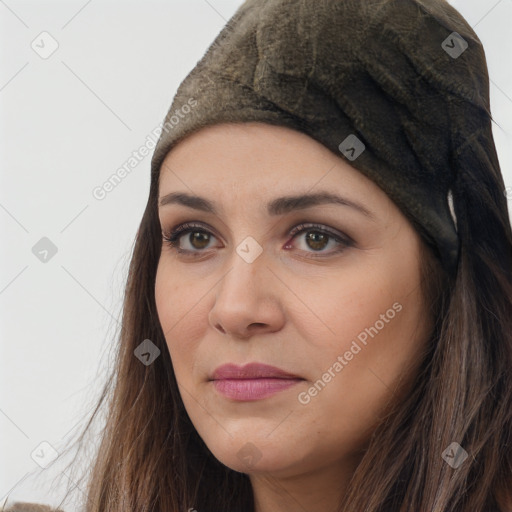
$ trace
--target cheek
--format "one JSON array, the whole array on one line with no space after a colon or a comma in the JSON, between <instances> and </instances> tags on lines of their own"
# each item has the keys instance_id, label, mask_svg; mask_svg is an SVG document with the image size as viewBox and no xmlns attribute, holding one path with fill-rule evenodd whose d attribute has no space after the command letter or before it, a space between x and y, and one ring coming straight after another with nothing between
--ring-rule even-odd
<instances>
[{"instance_id":1,"label":"cheek","mask_svg":"<svg viewBox=\"0 0 512 512\"><path fill-rule=\"evenodd\" d=\"M416 276L396 275L384 266L371 269L367 265L359 271L353 268L349 271L342 271L327 278L323 276L316 282L312 280L294 281L294 293L301 301L290 301L294 327L311 346L318 349L317 356L323 353L340 353L350 349L351 342L357 338L362 346L373 339L395 339L387 345L399 343L404 327L406 318L416 320L420 309L420 298L417 292Z\"/></svg>"},{"instance_id":2,"label":"cheek","mask_svg":"<svg viewBox=\"0 0 512 512\"><path fill-rule=\"evenodd\" d=\"M324 432L326 436L334 436L349 442L364 443L380 413L391 398L397 398L402 385L417 361L427 333L422 312L423 306L416 266L411 265L409 273L407 264L401 268L385 267L374 268L370 271L341 274L331 281L322 283L321 293L310 283L301 289L301 296L306 297L319 318L310 315L294 317L301 320L296 328L308 342L306 358L310 363L310 386L303 397L304 401L310 400L305 407L310 409L318 424L328 428L335 424L341 426L336 434Z\"/></svg>"},{"instance_id":3,"label":"cheek","mask_svg":"<svg viewBox=\"0 0 512 512\"><path fill-rule=\"evenodd\" d=\"M194 363L199 342L202 338L207 327L207 313L205 307L207 297L204 296L207 290L203 290L191 281L179 278L168 263L159 263L155 283L155 299L158 316L167 345L177 379L181 382L185 382L191 379Z\"/></svg>"}]
</instances>

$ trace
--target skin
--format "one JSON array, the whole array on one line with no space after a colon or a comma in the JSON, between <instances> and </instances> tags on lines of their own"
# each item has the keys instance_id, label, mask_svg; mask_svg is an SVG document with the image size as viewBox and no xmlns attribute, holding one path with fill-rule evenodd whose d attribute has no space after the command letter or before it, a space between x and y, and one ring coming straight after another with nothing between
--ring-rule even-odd
<instances>
[{"instance_id":1,"label":"skin","mask_svg":"<svg viewBox=\"0 0 512 512\"><path fill-rule=\"evenodd\" d=\"M431 327L421 295L419 257L423 245L419 235L397 207L375 183L312 138L288 128L255 122L207 126L178 143L165 159L161 169L159 198L176 191L200 195L218 204L218 216L175 203L159 207L160 224L164 233L185 222L206 223L199 241L186 232L178 242L181 248L200 253L198 258L180 255L163 241L156 278L155 295L159 319L164 332L184 405L197 431L216 458L230 468L248 474L254 489L256 512L284 511L335 512L386 403L404 396L417 370L417 364ZM242 402L230 399L218 393L208 378L216 367L229 362L241 365L255 361L274 365L302 378L299 383L266 399ZM346 205L321 204L275 216L268 215L265 204L278 196L312 193L322 190L336 193L364 206L374 214L373 219ZM374 325L396 303L402 308L373 335L349 361L344 356L361 332ZM343 246L330 236L315 244L318 228L309 228L290 237L291 229L302 222L315 222L355 242L336 254L335 249ZM264 251L250 264L236 252L237 246L250 235ZM305 405L299 401L331 367L331 378ZM237 454L243 448L254 456L251 462ZM339 355L344 361L341 372L332 369Z\"/></svg>"}]
</instances>

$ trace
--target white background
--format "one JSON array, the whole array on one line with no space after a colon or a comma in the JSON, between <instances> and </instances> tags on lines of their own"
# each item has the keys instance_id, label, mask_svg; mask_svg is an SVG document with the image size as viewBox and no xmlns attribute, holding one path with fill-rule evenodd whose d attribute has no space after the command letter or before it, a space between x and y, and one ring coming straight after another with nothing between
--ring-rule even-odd
<instances>
[{"instance_id":1,"label":"white background","mask_svg":"<svg viewBox=\"0 0 512 512\"><path fill-rule=\"evenodd\" d=\"M150 154L102 201L93 198L92 189L102 185L145 141L147 136L162 122L177 88L237 8L242 0L193 0L143 1L71 0L56 2L0 0L0 158L1 164L0 205L1 246L0 297L0 507L4 500L39 501L57 505L63 488L48 488L60 469L42 470L30 455L43 440L59 450L91 408L103 382L103 372L121 314L121 301L132 245L147 200L150 180ZM491 78L491 108L495 119L494 134L506 185L512 187L512 34L512 0L452 0L452 4L465 16L484 44ZM54 54L44 60L30 46L43 30L49 32L60 46ZM40 238L48 237L59 251L44 264L31 251Z\"/></svg>"}]
</instances>

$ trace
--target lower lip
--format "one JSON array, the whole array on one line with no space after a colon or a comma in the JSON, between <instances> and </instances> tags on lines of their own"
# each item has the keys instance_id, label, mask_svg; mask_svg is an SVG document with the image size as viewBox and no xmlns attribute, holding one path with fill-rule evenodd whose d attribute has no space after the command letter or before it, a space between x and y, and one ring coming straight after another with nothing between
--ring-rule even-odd
<instances>
[{"instance_id":1,"label":"lower lip","mask_svg":"<svg viewBox=\"0 0 512 512\"><path fill-rule=\"evenodd\" d=\"M216 390L227 397L235 400L246 401L259 400L273 395L280 391L287 389L295 385L303 379L264 378L258 379L225 379L213 381Z\"/></svg>"}]
</instances>

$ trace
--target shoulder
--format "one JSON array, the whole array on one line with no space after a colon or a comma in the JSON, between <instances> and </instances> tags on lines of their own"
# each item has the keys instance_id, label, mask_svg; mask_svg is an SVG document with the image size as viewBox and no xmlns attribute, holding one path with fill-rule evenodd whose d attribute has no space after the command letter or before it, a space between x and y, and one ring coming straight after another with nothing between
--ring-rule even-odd
<instances>
[{"instance_id":1,"label":"shoulder","mask_svg":"<svg viewBox=\"0 0 512 512\"><path fill-rule=\"evenodd\" d=\"M15 502L6 508L1 507L0 512L65 512L60 509L55 509L48 505L36 503L22 502Z\"/></svg>"}]
</instances>

